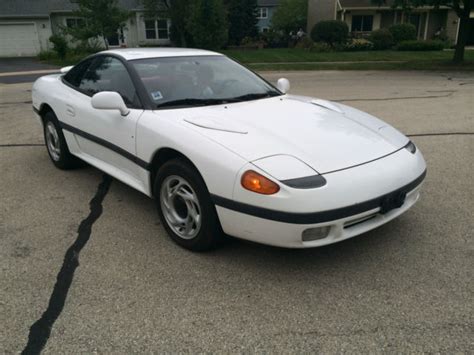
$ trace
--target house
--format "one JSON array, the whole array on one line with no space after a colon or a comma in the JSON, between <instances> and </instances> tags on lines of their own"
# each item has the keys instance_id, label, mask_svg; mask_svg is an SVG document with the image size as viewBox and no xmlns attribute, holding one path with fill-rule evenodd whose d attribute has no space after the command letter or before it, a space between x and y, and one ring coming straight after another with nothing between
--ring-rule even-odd
<instances>
[{"instance_id":1,"label":"house","mask_svg":"<svg viewBox=\"0 0 474 355\"><path fill-rule=\"evenodd\" d=\"M390 2L383 6L376 5L370 0L309 0L308 5L308 32L318 22L324 20L340 20L346 22L351 33L355 36L364 36L374 30L382 28L387 28L394 24L405 23L411 23L416 27L418 39L426 40L435 38L440 31L445 33L448 38L454 43L456 43L459 30L459 20L455 12L447 7L436 9L429 7L422 7L413 9L409 14L397 9L392 8ZM474 34L474 12L471 12L470 33ZM470 35L470 44L474 44L474 35Z\"/></svg>"},{"instance_id":2,"label":"house","mask_svg":"<svg viewBox=\"0 0 474 355\"><path fill-rule=\"evenodd\" d=\"M259 29L259 32L267 32L271 25L271 20L274 12L278 6L280 0L257 0L257 18L258 20L257 25Z\"/></svg>"},{"instance_id":3,"label":"house","mask_svg":"<svg viewBox=\"0 0 474 355\"><path fill-rule=\"evenodd\" d=\"M63 28L81 26L83 19L72 16L76 6L68 0L0 0L0 57L25 56L34 56L42 51L50 49L52 45L49 41L49 37L53 34L60 33ZM166 45L170 44L169 34L170 22L167 18L157 19L145 19L144 10L139 0L119 0L119 5L133 13L122 30L118 30L117 34L107 39L109 47L118 47L122 46L133 47L151 45Z\"/></svg>"}]
</instances>

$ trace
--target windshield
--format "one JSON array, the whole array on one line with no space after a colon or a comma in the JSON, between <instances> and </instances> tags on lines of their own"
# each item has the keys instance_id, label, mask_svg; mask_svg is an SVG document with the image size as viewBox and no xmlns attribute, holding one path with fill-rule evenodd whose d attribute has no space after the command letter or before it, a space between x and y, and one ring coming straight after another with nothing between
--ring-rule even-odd
<instances>
[{"instance_id":1,"label":"windshield","mask_svg":"<svg viewBox=\"0 0 474 355\"><path fill-rule=\"evenodd\" d=\"M157 108L165 108L210 105L252 100L281 95L279 91L252 72L244 67L224 56L196 56L192 57L181 57L155 58L129 61L135 68L143 83L148 95Z\"/></svg>"}]
</instances>

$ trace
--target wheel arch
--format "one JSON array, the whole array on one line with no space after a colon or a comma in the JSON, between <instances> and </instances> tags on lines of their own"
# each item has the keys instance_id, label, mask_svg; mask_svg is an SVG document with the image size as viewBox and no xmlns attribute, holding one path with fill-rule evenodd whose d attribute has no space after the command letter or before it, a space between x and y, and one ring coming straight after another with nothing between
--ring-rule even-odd
<instances>
[{"instance_id":1,"label":"wheel arch","mask_svg":"<svg viewBox=\"0 0 474 355\"><path fill-rule=\"evenodd\" d=\"M50 105L46 103L42 103L40 106L40 107L38 112L41 119L44 124L44 120L45 116L48 112L52 112L54 115L54 111Z\"/></svg>"},{"instance_id":2,"label":"wheel arch","mask_svg":"<svg viewBox=\"0 0 474 355\"><path fill-rule=\"evenodd\" d=\"M153 188L156 176L158 171L160 167L168 161L175 159L182 159L188 163L194 168L201 178L207 189L207 185L201 173L196 165L191 159L181 152L173 148L166 147L162 147L155 151L149 166L150 166L150 181L151 193L154 194Z\"/></svg>"}]
</instances>

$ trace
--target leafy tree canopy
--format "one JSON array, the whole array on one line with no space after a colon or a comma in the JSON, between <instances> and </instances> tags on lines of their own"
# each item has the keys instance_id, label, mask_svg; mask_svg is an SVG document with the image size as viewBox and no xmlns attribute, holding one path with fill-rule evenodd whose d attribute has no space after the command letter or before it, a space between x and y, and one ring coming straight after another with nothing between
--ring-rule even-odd
<instances>
[{"instance_id":1,"label":"leafy tree canopy","mask_svg":"<svg viewBox=\"0 0 474 355\"><path fill-rule=\"evenodd\" d=\"M308 1L306 0L281 0L273 15L271 24L273 28L278 31L283 31L287 34L293 31L297 31L301 28L306 28L307 21Z\"/></svg>"},{"instance_id":2,"label":"leafy tree canopy","mask_svg":"<svg viewBox=\"0 0 474 355\"><path fill-rule=\"evenodd\" d=\"M256 13L257 9L257 0L227 0L227 4L229 28L229 43L238 46L245 37L255 37L258 33L257 22L258 22Z\"/></svg>"},{"instance_id":3,"label":"leafy tree canopy","mask_svg":"<svg viewBox=\"0 0 474 355\"><path fill-rule=\"evenodd\" d=\"M187 30L192 36L192 40L194 45L200 48L211 49L220 49L227 43L228 37L228 25L226 17L226 12L222 0L195 0L190 9L190 15L186 26Z\"/></svg>"},{"instance_id":4,"label":"leafy tree canopy","mask_svg":"<svg viewBox=\"0 0 474 355\"><path fill-rule=\"evenodd\" d=\"M67 33L71 35L75 38L84 42L90 39L100 37L104 39L105 46L108 48L108 44L106 38L115 35L118 29L124 27L125 22L130 16L130 12L118 6L117 0L69 0L78 6L77 10L73 12L73 15L85 19L83 25L68 29Z\"/></svg>"}]
</instances>

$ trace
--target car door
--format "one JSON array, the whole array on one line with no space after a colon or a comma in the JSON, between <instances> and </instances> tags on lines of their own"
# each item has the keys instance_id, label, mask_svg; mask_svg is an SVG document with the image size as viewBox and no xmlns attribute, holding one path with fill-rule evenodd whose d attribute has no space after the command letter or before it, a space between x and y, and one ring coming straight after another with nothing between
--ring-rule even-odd
<instances>
[{"instance_id":1,"label":"car door","mask_svg":"<svg viewBox=\"0 0 474 355\"><path fill-rule=\"evenodd\" d=\"M143 111L135 86L126 67L118 58L106 55L99 55L88 64L87 68L75 78L69 78L65 75L66 85L65 105L63 116L63 129L73 134L82 158L92 164L125 182L139 189L143 184L140 178L143 174L144 166L137 163L135 137L137 123ZM114 91L120 94L130 111L127 116L122 116L118 110L104 110L92 108L91 99L93 95L102 91Z\"/></svg>"}]
</instances>

